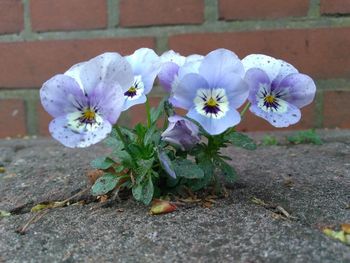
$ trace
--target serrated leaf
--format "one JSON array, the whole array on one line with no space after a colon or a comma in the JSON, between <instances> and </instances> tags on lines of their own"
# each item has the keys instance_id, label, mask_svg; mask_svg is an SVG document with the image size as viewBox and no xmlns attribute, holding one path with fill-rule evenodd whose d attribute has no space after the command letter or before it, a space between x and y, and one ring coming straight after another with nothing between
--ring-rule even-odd
<instances>
[{"instance_id":1,"label":"serrated leaf","mask_svg":"<svg viewBox=\"0 0 350 263\"><path fill-rule=\"evenodd\" d=\"M234 132L226 135L225 134L225 139L232 143L233 145L249 150L255 150L257 147L256 143L248 136L242 133Z\"/></svg>"},{"instance_id":2,"label":"serrated leaf","mask_svg":"<svg viewBox=\"0 0 350 263\"><path fill-rule=\"evenodd\" d=\"M195 164L189 160L185 159L179 159L173 161L174 169L176 176L185 178L190 179L197 179L202 178L204 177L204 173L202 169L196 164Z\"/></svg>"},{"instance_id":3,"label":"serrated leaf","mask_svg":"<svg viewBox=\"0 0 350 263\"><path fill-rule=\"evenodd\" d=\"M107 173L102 176L103 177L98 178L92 187L91 190L92 195L97 196L103 195L106 194L115 188L118 183L119 179L116 175L108 173Z\"/></svg>"},{"instance_id":4,"label":"serrated leaf","mask_svg":"<svg viewBox=\"0 0 350 263\"><path fill-rule=\"evenodd\" d=\"M137 162L138 166L135 170L137 177L137 182L140 182L143 178L152 168L154 162L154 158L153 158L146 160L142 160L142 159Z\"/></svg>"},{"instance_id":5,"label":"serrated leaf","mask_svg":"<svg viewBox=\"0 0 350 263\"><path fill-rule=\"evenodd\" d=\"M228 164L224 161L221 161L219 165L219 167L222 172L225 179L228 183L234 183L237 179L237 174L234 168Z\"/></svg>"},{"instance_id":6,"label":"serrated leaf","mask_svg":"<svg viewBox=\"0 0 350 263\"><path fill-rule=\"evenodd\" d=\"M110 168L115 162L111 159L107 157L99 157L92 161L91 162L91 166L96 169L100 169L104 170Z\"/></svg>"}]
</instances>

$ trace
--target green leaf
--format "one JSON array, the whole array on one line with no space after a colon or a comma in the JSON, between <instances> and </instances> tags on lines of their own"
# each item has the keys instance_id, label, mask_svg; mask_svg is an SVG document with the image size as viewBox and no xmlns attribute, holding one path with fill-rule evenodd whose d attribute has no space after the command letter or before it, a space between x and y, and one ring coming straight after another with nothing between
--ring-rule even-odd
<instances>
[{"instance_id":1,"label":"green leaf","mask_svg":"<svg viewBox=\"0 0 350 263\"><path fill-rule=\"evenodd\" d=\"M11 216L11 213L3 210L0 210L0 218L7 217Z\"/></svg>"},{"instance_id":2,"label":"green leaf","mask_svg":"<svg viewBox=\"0 0 350 263\"><path fill-rule=\"evenodd\" d=\"M262 145L266 146L277 145L278 143L278 142L276 138L277 137L266 135L265 135L262 140Z\"/></svg>"},{"instance_id":3,"label":"green leaf","mask_svg":"<svg viewBox=\"0 0 350 263\"><path fill-rule=\"evenodd\" d=\"M155 109L156 108L151 108L150 112L151 122L152 124L157 122L156 121L161 117L161 116L163 112L164 108L164 104L167 98L164 98L159 104L157 108Z\"/></svg>"},{"instance_id":4,"label":"green leaf","mask_svg":"<svg viewBox=\"0 0 350 263\"><path fill-rule=\"evenodd\" d=\"M150 127L147 131L144 137L144 143L145 145L149 144L156 130L156 126L154 125Z\"/></svg>"},{"instance_id":5,"label":"green leaf","mask_svg":"<svg viewBox=\"0 0 350 263\"><path fill-rule=\"evenodd\" d=\"M112 156L118 159L118 161L122 163L125 167L133 167L132 160L131 156L125 151L123 150L112 151Z\"/></svg>"},{"instance_id":6,"label":"green leaf","mask_svg":"<svg viewBox=\"0 0 350 263\"><path fill-rule=\"evenodd\" d=\"M142 182L136 185L132 188L132 192L135 199L142 202L146 205L150 204L150 203L152 200L154 192L154 188L151 176L149 176L145 182Z\"/></svg>"},{"instance_id":7,"label":"green leaf","mask_svg":"<svg viewBox=\"0 0 350 263\"><path fill-rule=\"evenodd\" d=\"M225 179L228 183L234 183L237 179L237 174L234 168L228 164L224 161L223 160L219 162L219 167L223 174Z\"/></svg>"},{"instance_id":8,"label":"green leaf","mask_svg":"<svg viewBox=\"0 0 350 263\"><path fill-rule=\"evenodd\" d=\"M135 170L137 176L136 181L138 182L142 181L144 176L151 170L154 162L154 158L153 158L146 160L142 160L142 159L137 162L138 166Z\"/></svg>"},{"instance_id":9,"label":"green leaf","mask_svg":"<svg viewBox=\"0 0 350 263\"><path fill-rule=\"evenodd\" d=\"M122 150L124 147L122 141L120 141L117 137L111 136L110 136L104 140L103 143L108 147L113 149L114 150Z\"/></svg>"},{"instance_id":10,"label":"green leaf","mask_svg":"<svg viewBox=\"0 0 350 263\"><path fill-rule=\"evenodd\" d=\"M303 131L299 131L296 135L287 137L287 139L290 143L295 144L305 144L309 143L312 144L319 145L323 144L323 142L319 136L315 131L316 130L310 129L312 130Z\"/></svg>"},{"instance_id":11,"label":"green leaf","mask_svg":"<svg viewBox=\"0 0 350 263\"><path fill-rule=\"evenodd\" d=\"M115 163L111 158L107 157L99 157L92 161L91 162L91 166L96 169L100 169L104 170L109 168Z\"/></svg>"},{"instance_id":12,"label":"green leaf","mask_svg":"<svg viewBox=\"0 0 350 263\"><path fill-rule=\"evenodd\" d=\"M195 179L202 178L204 177L204 173L202 169L196 164L195 164L189 160L185 159L179 159L173 161L174 169L177 176L189 179Z\"/></svg>"},{"instance_id":13,"label":"green leaf","mask_svg":"<svg viewBox=\"0 0 350 263\"><path fill-rule=\"evenodd\" d=\"M97 196L106 194L114 189L118 183L119 179L116 175L108 173L107 173L102 176L103 177L98 178L92 187L91 190L92 195Z\"/></svg>"},{"instance_id":14,"label":"green leaf","mask_svg":"<svg viewBox=\"0 0 350 263\"><path fill-rule=\"evenodd\" d=\"M188 185L193 191L197 191L206 187L212 182L214 172L215 168L212 162L207 158L200 158L198 164L204 172L204 177L200 179L190 180L189 179Z\"/></svg>"},{"instance_id":15,"label":"green leaf","mask_svg":"<svg viewBox=\"0 0 350 263\"><path fill-rule=\"evenodd\" d=\"M226 135L225 134L225 139L232 143L233 145L249 150L255 150L257 147L256 143L249 137L242 133L234 132Z\"/></svg>"}]
</instances>

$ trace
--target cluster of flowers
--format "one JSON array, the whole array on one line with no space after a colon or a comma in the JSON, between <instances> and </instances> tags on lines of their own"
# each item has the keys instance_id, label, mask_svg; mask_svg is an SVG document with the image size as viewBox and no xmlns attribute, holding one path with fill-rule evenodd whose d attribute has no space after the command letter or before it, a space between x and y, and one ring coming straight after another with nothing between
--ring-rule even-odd
<instances>
[{"instance_id":1,"label":"cluster of flowers","mask_svg":"<svg viewBox=\"0 0 350 263\"><path fill-rule=\"evenodd\" d=\"M159 56L152 49L142 48L137 50L131 55L124 57L117 53L105 53L85 62L74 65L63 74L56 75L44 83L40 91L42 104L48 113L54 117L49 126L52 136L67 147L87 147L104 139L115 129L117 133L111 136L124 145L119 150L126 153L131 161L127 162L124 154L120 159L126 163L123 168L134 169L134 174L138 173L145 160L150 160L148 170L142 172L139 179L130 183L129 188L133 188L134 198L140 197L143 187L149 187L163 172L175 179L179 175L175 169L181 169L178 161L188 161L184 151L195 156L196 164L200 167L204 161L212 165L219 164L224 172L228 171L228 166L223 161L224 157L220 155L220 147L225 147L228 142L238 145L242 137L226 137L235 132L233 128L239 123L244 112L248 109L254 114L266 120L275 127L285 127L297 123L301 117L300 108L310 104L315 96L316 86L310 77L301 73L287 62L264 55L252 54L240 60L236 54L226 49L216 49L205 56L197 55L183 56L171 50ZM138 126L133 130L121 130L116 124L120 114L135 105L145 103L148 119L147 127ZM150 111L147 98L157 77L161 86L167 91L168 95L158 110ZM158 131L156 122L164 112L166 125L162 131ZM187 110L186 116L175 115L174 107ZM207 144L199 142L201 134L207 138ZM188 175L187 179L203 177L203 171L198 176ZM245 106L241 114L237 110L246 102ZM110 168L105 159L102 167ZM176 150L163 150L170 146ZM195 166L190 169L200 171ZM162 179L157 184L161 188ZM154 158L157 154L158 165ZM134 141L139 142L133 146ZM110 158L108 162L113 163Z\"/></svg>"},{"instance_id":2,"label":"cluster of flowers","mask_svg":"<svg viewBox=\"0 0 350 263\"><path fill-rule=\"evenodd\" d=\"M214 50L205 56L193 55L186 57L172 51L166 52L159 57L153 50L146 48L141 48L129 56L123 57L117 53L105 53L90 60L73 66L63 74L57 75L44 83L40 92L42 103L47 112L55 118L50 124L49 129L53 137L68 147L87 147L104 139L112 131L112 125L116 123L121 113L134 105L146 103L146 96L150 93L157 75L161 85L170 95L169 100L173 106L187 110L187 117L196 121L211 135L219 134L241 122L241 117L237 110L248 98L250 111L256 115L266 120L276 127L286 127L299 121L301 117L301 113L299 109L311 103L315 95L316 87L312 79L306 75L300 73L291 65L286 62L264 55L250 55L241 60L231 51L224 49ZM180 116L170 116L170 127L163 133L165 139L177 143L179 139L184 141L181 145L197 140L198 127L190 121ZM184 135L190 133L193 137L181 139L181 134L172 130L176 127L184 127Z\"/></svg>"}]
</instances>

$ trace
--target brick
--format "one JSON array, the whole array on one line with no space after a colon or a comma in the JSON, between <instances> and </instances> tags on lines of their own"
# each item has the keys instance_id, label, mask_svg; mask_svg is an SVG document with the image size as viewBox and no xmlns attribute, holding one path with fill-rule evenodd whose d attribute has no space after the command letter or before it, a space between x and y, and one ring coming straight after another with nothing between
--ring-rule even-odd
<instances>
[{"instance_id":1,"label":"brick","mask_svg":"<svg viewBox=\"0 0 350 263\"><path fill-rule=\"evenodd\" d=\"M290 126L286 128L277 128L273 126L267 121L255 115L248 110L242 120L240 124L237 125L237 130L247 132L257 131L282 130L303 130L313 128L315 128L315 116L316 118L315 109L315 103L313 103L301 109L302 115L301 120L296 124Z\"/></svg>"},{"instance_id":2,"label":"brick","mask_svg":"<svg viewBox=\"0 0 350 263\"><path fill-rule=\"evenodd\" d=\"M1 0L0 3L0 32L1 34L10 33L17 33L23 30L24 26L23 6L21 0Z\"/></svg>"},{"instance_id":3,"label":"brick","mask_svg":"<svg viewBox=\"0 0 350 263\"><path fill-rule=\"evenodd\" d=\"M118 52L122 54L130 54L136 49L142 47L154 48L155 42L153 38L148 37L146 38L129 38L107 39L71 40L35 41L31 42L0 43L0 55L1 59L0 68L0 88L17 88L40 87L42 83L54 75L65 71L72 65L89 59L99 54L109 51Z\"/></svg>"},{"instance_id":4,"label":"brick","mask_svg":"<svg viewBox=\"0 0 350 263\"><path fill-rule=\"evenodd\" d=\"M350 97L350 90L343 90L341 91L329 91L325 92L324 97L324 110L323 114L324 120L324 127L329 128L343 128L350 129L350 109L349 105Z\"/></svg>"},{"instance_id":5,"label":"brick","mask_svg":"<svg viewBox=\"0 0 350 263\"><path fill-rule=\"evenodd\" d=\"M64 30L66 31L84 29L88 29L107 28L107 5L106 0L35 0L30 2L31 21L32 29L35 31L43 31Z\"/></svg>"},{"instance_id":6,"label":"brick","mask_svg":"<svg viewBox=\"0 0 350 263\"><path fill-rule=\"evenodd\" d=\"M321 0L320 3L320 10L321 14L350 14L350 1L348 0Z\"/></svg>"},{"instance_id":7,"label":"brick","mask_svg":"<svg viewBox=\"0 0 350 263\"><path fill-rule=\"evenodd\" d=\"M168 1L160 0L120 0L120 26L126 27L156 25L164 25L187 24L201 24L204 20L204 0L166 0Z\"/></svg>"},{"instance_id":8,"label":"brick","mask_svg":"<svg viewBox=\"0 0 350 263\"><path fill-rule=\"evenodd\" d=\"M227 20L233 20L256 19L270 19L288 17L295 17L306 16L308 12L309 6L309 0L295 0L291 1L271 0L219 0L219 15L220 19Z\"/></svg>"},{"instance_id":9,"label":"brick","mask_svg":"<svg viewBox=\"0 0 350 263\"><path fill-rule=\"evenodd\" d=\"M253 53L262 53L286 60L294 65L302 72L318 78L329 78L348 77L350 73L350 28L330 28L308 29L284 29L264 31L236 32L210 33L182 34L169 37L169 47L186 55L193 53L205 54L210 51L217 48L226 48L234 51L242 58L247 55Z\"/></svg>"},{"instance_id":10,"label":"brick","mask_svg":"<svg viewBox=\"0 0 350 263\"><path fill-rule=\"evenodd\" d=\"M0 102L0 138L10 137L21 136L25 135L27 131L26 127L25 106L24 101L17 99L2 99Z\"/></svg>"}]
</instances>

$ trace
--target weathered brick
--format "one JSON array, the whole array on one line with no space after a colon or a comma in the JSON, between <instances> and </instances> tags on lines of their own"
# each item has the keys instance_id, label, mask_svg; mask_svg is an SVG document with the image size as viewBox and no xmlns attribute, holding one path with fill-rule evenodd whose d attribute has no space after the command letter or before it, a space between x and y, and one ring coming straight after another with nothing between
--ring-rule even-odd
<instances>
[{"instance_id":1,"label":"weathered brick","mask_svg":"<svg viewBox=\"0 0 350 263\"><path fill-rule=\"evenodd\" d=\"M320 10L321 14L350 14L350 1L348 0L321 0L320 3Z\"/></svg>"},{"instance_id":2,"label":"weathered brick","mask_svg":"<svg viewBox=\"0 0 350 263\"><path fill-rule=\"evenodd\" d=\"M193 53L199 53L204 54L214 49L223 47L232 50L242 57L252 53L261 53L266 54L283 59L293 64L301 71L314 77L321 78L327 78L348 77L350 73L350 34L350 28L330 28L308 29L283 29L264 31L234 32L185 34L170 36L169 43L170 48L187 55Z\"/></svg>"},{"instance_id":3,"label":"weathered brick","mask_svg":"<svg viewBox=\"0 0 350 263\"><path fill-rule=\"evenodd\" d=\"M291 1L271 0L219 0L219 15L221 19L228 20L258 19L268 19L288 17L293 17L306 16L308 12L309 6L309 0L295 0Z\"/></svg>"},{"instance_id":4,"label":"weathered brick","mask_svg":"<svg viewBox=\"0 0 350 263\"><path fill-rule=\"evenodd\" d=\"M70 40L35 41L31 42L0 43L0 55L1 59L0 68L0 88L15 88L40 87L42 83L55 74L62 73L74 64L91 58L99 54L106 52L118 52L122 54L130 54L136 49L142 47L154 48L155 42L153 38L148 37L146 38L129 38L107 39Z\"/></svg>"},{"instance_id":5,"label":"weathered brick","mask_svg":"<svg viewBox=\"0 0 350 263\"><path fill-rule=\"evenodd\" d=\"M349 105L350 97L350 90L329 91L325 92L324 97L324 110L323 114L324 120L324 127L331 128L345 128L350 129L350 109Z\"/></svg>"},{"instance_id":6,"label":"weathered brick","mask_svg":"<svg viewBox=\"0 0 350 263\"><path fill-rule=\"evenodd\" d=\"M107 5L106 0L35 0L30 2L31 24L34 31L70 30L89 29L103 28L107 27Z\"/></svg>"},{"instance_id":7,"label":"weathered brick","mask_svg":"<svg viewBox=\"0 0 350 263\"><path fill-rule=\"evenodd\" d=\"M24 27L24 21L23 8L22 1L20 0L1 0L0 3L0 33L16 33L21 31Z\"/></svg>"},{"instance_id":8,"label":"weathered brick","mask_svg":"<svg viewBox=\"0 0 350 263\"><path fill-rule=\"evenodd\" d=\"M156 25L192 24L199 24L203 22L204 18L204 0L149 0L145 1L143 0L121 0L119 8L120 8L120 25L124 27Z\"/></svg>"},{"instance_id":9,"label":"weathered brick","mask_svg":"<svg viewBox=\"0 0 350 263\"><path fill-rule=\"evenodd\" d=\"M15 99L2 99L0 102L0 138L8 137L8 136L12 137L25 135L27 131L26 126L25 105L23 100Z\"/></svg>"},{"instance_id":10,"label":"weathered brick","mask_svg":"<svg viewBox=\"0 0 350 263\"><path fill-rule=\"evenodd\" d=\"M237 125L237 130L246 132L257 131L278 130L267 121L255 115L248 110L242 120L240 124ZM313 103L301 109L302 115L301 120L296 124L290 126L286 128L277 128L280 130L303 130L313 128L315 128L315 103Z\"/></svg>"}]
</instances>

